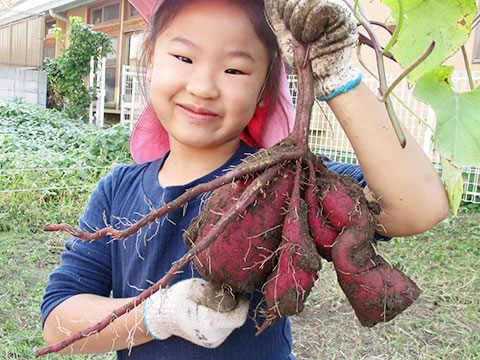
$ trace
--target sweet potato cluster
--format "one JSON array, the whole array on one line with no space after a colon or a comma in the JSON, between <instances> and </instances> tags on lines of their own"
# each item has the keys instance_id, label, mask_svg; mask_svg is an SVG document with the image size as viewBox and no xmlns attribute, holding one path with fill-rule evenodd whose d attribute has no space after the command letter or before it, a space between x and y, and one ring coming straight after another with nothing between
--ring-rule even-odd
<instances>
[{"instance_id":1,"label":"sweet potato cluster","mask_svg":"<svg viewBox=\"0 0 480 360\"><path fill-rule=\"evenodd\" d=\"M267 308L266 318L259 333L279 318L296 314L303 310L303 304L317 279L321 265L321 258L332 261L340 284L362 325L369 327L383 321L388 321L408 307L418 297L420 290L408 277L388 263L375 252L373 245L376 222L375 215L380 213L380 205L366 199L363 190L357 182L347 175L339 175L327 169L321 159L306 151L300 158L284 161L276 166L262 171L261 175L268 178L253 194L254 200L228 224L211 245L196 255L193 261L202 277L234 293L251 293L256 290L262 290ZM193 220L184 235L185 243L191 248L203 240L260 174L250 174L216 189L197 218ZM248 157L240 167L259 163L295 147L295 143L289 138L273 147Z\"/></svg>"}]
</instances>

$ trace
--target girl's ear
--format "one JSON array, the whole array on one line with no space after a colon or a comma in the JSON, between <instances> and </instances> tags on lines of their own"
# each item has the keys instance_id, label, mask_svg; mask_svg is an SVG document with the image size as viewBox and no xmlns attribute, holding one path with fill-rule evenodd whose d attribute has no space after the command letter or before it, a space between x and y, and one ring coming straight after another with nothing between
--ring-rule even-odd
<instances>
[{"instance_id":1,"label":"girl's ear","mask_svg":"<svg viewBox=\"0 0 480 360\"><path fill-rule=\"evenodd\" d=\"M151 82L152 75L153 69L153 60L151 57L147 63L146 72L146 78L148 82Z\"/></svg>"},{"instance_id":2,"label":"girl's ear","mask_svg":"<svg viewBox=\"0 0 480 360\"><path fill-rule=\"evenodd\" d=\"M150 47L151 45L149 40L148 37L145 41L144 45L144 49L146 49L144 55L147 60L146 65L146 78L148 82L151 82L153 67L153 62L154 54L151 48Z\"/></svg>"},{"instance_id":3,"label":"girl's ear","mask_svg":"<svg viewBox=\"0 0 480 360\"><path fill-rule=\"evenodd\" d=\"M264 108L266 104L266 100L264 96L263 95L257 105L258 108Z\"/></svg>"}]
</instances>

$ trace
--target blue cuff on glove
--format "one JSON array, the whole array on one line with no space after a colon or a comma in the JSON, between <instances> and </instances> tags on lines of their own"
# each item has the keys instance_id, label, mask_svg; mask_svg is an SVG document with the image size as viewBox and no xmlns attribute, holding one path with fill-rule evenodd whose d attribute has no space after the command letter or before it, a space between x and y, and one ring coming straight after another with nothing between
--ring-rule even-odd
<instances>
[{"instance_id":1,"label":"blue cuff on glove","mask_svg":"<svg viewBox=\"0 0 480 360\"><path fill-rule=\"evenodd\" d=\"M348 82L344 85L329 95L322 97L316 99L320 101L325 101L329 100L338 95L342 93L345 93L353 89L359 84L362 79L362 74L360 74L357 78Z\"/></svg>"}]
</instances>

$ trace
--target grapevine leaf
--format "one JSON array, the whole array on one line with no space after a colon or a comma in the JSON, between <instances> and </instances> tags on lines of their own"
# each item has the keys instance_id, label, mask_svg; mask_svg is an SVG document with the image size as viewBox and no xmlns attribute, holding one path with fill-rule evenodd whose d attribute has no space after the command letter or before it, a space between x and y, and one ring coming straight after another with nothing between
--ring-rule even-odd
<instances>
[{"instance_id":1,"label":"grapevine leaf","mask_svg":"<svg viewBox=\"0 0 480 360\"><path fill-rule=\"evenodd\" d=\"M399 33L398 38L391 51L395 58L404 69L411 65L423 54L434 40L435 47L432 53L408 75L410 86L414 84L423 74L443 64L445 60L457 52L462 45L468 40L474 16L477 12L477 7L474 0L381 0L392 9L392 17L398 21L399 11L398 1L402 1L404 12L403 26Z\"/></svg>"},{"instance_id":2,"label":"grapevine leaf","mask_svg":"<svg viewBox=\"0 0 480 360\"><path fill-rule=\"evenodd\" d=\"M430 105L434 110L436 114L437 122L435 134L435 142L437 150L446 158L452 161L454 165L461 167L476 166L480 165L480 86L473 91L458 93L453 90L451 86L451 74L454 67L439 67L424 75L418 82L414 91L414 95L417 99Z\"/></svg>"},{"instance_id":3,"label":"grapevine leaf","mask_svg":"<svg viewBox=\"0 0 480 360\"><path fill-rule=\"evenodd\" d=\"M462 199L463 189L463 179L462 175L463 171L463 168L454 166L450 161L442 157L441 160L442 171L442 175L447 193L449 201L450 207L454 215L457 216L458 210Z\"/></svg>"}]
</instances>

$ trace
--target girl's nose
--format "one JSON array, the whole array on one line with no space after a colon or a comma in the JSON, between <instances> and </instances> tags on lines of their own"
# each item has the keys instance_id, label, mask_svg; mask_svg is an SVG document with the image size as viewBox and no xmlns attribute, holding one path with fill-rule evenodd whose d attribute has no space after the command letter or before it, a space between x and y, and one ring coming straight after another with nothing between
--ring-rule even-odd
<instances>
[{"instance_id":1,"label":"girl's nose","mask_svg":"<svg viewBox=\"0 0 480 360\"><path fill-rule=\"evenodd\" d=\"M186 90L191 94L198 97L206 99L214 99L218 97L220 93L216 83L215 78L213 73L207 69L202 69L200 68L195 71L191 73L191 75L187 81Z\"/></svg>"}]
</instances>

